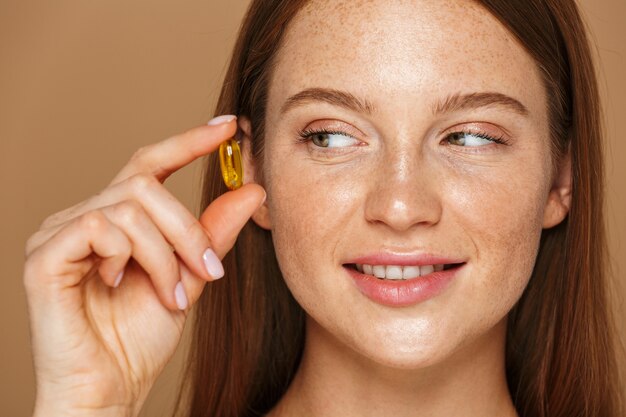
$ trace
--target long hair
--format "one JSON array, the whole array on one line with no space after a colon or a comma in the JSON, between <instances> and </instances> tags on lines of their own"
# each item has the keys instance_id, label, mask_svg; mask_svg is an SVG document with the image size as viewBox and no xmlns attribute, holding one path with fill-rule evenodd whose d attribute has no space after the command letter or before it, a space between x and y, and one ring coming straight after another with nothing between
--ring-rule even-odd
<instances>
[{"instance_id":1,"label":"long hair","mask_svg":"<svg viewBox=\"0 0 626 417\"><path fill-rule=\"evenodd\" d=\"M514 405L522 417L618 417L621 413L619 386L615 352L615 330L607 295L607 250L604 221L604 189L602 131L597 84L584 24L573 0L480 0L481 4L507 28L534 59L540 70L547 93L553 173L563 155L569 150L572 160L572 204L566 219L554 228L543 230L534 271L521 298L509 314L506 353L507 379ZM260 416L269 411L286 391L298 367L304 344L304 312L293 298L284 282L276 260L270 232L248 221L234 247L223 260L226 277L207 286L195 307L192 340L176 411L190 417L229 417ZM275 56L290 21L307 0L253 0L242 23L215 113L245 115L250 119L252 127L251 150L257 168L262 165L267 91ZM200 213L214 198L227 191L222 181L217 158L213 154L206 160Z\"/></svg>"}]
</instances>

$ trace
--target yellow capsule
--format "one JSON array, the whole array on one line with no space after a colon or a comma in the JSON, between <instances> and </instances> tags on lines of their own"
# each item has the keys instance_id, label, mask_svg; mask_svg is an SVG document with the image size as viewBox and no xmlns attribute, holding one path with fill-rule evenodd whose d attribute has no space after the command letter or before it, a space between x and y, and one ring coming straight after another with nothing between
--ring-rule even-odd
<instances>
[{"instance_id":1,"label":"yellow capsule","mask_svg":"<svg viewBox=\"0 0 626 417\"><path fill-rule=\"evenodd\" d=\"M219 151L220 165L223 178L226 185L230 190L235 190L243 185L243 167L240 147L235 139L231 138L220 144Z\"/></svg>"}]
</instances>

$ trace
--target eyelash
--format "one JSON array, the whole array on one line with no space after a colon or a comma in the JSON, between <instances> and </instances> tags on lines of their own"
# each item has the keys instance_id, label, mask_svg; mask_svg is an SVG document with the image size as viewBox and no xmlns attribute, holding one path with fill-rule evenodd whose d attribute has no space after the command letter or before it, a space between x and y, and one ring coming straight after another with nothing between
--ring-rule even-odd
<instances>
[{"instance_id":1,"label":"eyelash","mask_svg":"<svg viewBox=\"0 0 626 417\"><path fill-rule=\"evenodd\" d=\"M321 129L303 129L298 132L299 137L297 141L304 143L309 142L313 136L320 134L326 134L330 135L333 134L337 134L352 137L352 136L342 131L337 130Z\"/></svg>"},{"instance_id":2,"label":"eyelash","mask_svg":"<svg viewBox=\"0 0 626 417\"><path fill-rule=\"evenodd\" d=\"M460 130L460 131L451 132L446 136L446 140L456 134L461 134L472 135L482 139L488 140L494 143L502 145L509 145L508 140L502 136L493 136L481 131ZM301 143L306 143L310 141L313 136L320 134L338 134L353 137L344 131L324 129L304 129L299 131L297 140Z\"/></svg>"},{"instance_id":3,"label":"eyelash","mask_svg":"<svg viewBox=\"0 0 626 417\"><path fill-rule=\"evenodd\" d=\"M505 137L501 136L492 136L482 131L459 130L459 131L452 132L446 135L446 139L452 137L452 135L459 134L471 135L483 139L488 140L494 143L502 145L509 145L508 141Z\"/></svg>"}]
</instances>

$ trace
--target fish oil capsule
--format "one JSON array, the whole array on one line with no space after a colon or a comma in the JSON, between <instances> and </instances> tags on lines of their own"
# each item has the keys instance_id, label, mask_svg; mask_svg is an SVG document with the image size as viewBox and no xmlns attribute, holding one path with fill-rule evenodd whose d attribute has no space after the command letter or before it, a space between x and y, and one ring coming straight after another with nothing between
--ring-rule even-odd
<instances>
[{"instance_id":1,"label":"fish oil capsule","mask_svg":"<svg viewBox=\"0 0 626 417\"><path fill-rule=\"evenodd\" d=\"M223 179L227 187L231 190L237 189L243 185L243 167L241 153L238 142L233 137L221 143L219 149L219 153L220 165Z\"/></svg>"}]
</instances>

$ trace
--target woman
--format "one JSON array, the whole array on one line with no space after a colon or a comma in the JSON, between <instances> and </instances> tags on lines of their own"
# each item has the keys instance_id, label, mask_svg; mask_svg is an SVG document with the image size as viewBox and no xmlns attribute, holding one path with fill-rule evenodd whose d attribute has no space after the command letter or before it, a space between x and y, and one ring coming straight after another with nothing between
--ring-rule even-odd
<instances>
[{"instance_id":1,"label":"woman","mask_svg":"<svg viewBox=\"0 0 626 417\"><path fill-rule=\"evenodd\" d=\"M35 415L137 415L153 382L177 346L189 309L197 303L191 354L178 411L187 416L308 415L618 416L620 412L612 327L605 291L601 139L596 85L583 25L574 3L557 1L446 1L442 2L266 1L253 1L244 21L218 105L218 117L204 126L139 150L105 190L78 205L49 217L28 241L24 281L28 294L38 388ZM170 174L236 134L244 149L246 186L227 193L214 157L208 161L201 217L197 220L161 186Z\"/></svg>"}]
</instances>

